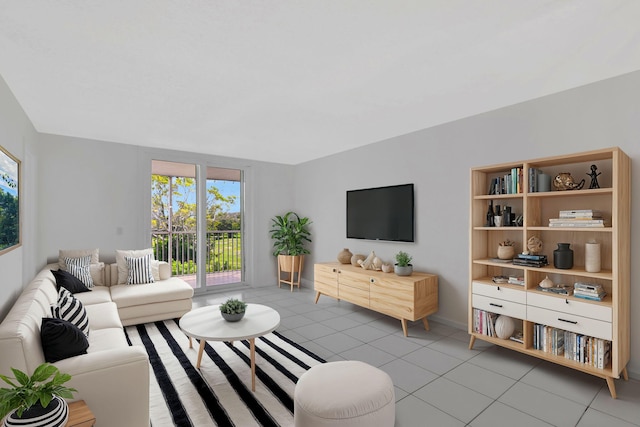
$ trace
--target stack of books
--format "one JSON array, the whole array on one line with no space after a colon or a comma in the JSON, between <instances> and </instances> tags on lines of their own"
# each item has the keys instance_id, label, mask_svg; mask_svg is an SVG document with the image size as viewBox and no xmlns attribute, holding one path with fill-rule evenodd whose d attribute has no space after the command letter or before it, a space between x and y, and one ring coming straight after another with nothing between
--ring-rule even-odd
<instances>
[{"instance_id":1,"label":"stack of books","mask_svg":"<svg viewBox=\"0 0 640 427\"><path fill-rule=\"evenodd\" d=\"M605 227L605 222L601 212L597 210L586 209L584 210L563 210L559 212L559 218L549 218L549 227Z\"/></svg>"},{"instance_id":2,"label":"stack of books","mask_svg":"<svg viewBox=\"0 0 640 427\"><path fill-rule=\"evenodd\" d=\"M513 260L513 264L516 265L534 267L542 267L548 265L547 255L518 254Z\"/></svg>"},{"instance_id":3,"label":"stack of books","mask_svg":"<svg viewBox=\"0 0 640 427\"><path fill-rule=\"evenodd\" d=\"M508 283L510 284L514 284L524 286L524 277L520 276L509 276L508 279Z\"/></svg>"},{"instance_id":4,"label":"stack of books","mask_svg":"<svg viewBox=\"0 0 640 427\"><path fill-rule=\"evenodd\" d=\"M574 283L574 290L573 295L580 298L597 301L602 301L606 295L606 292L602 286L598 284L594 284L579 282Z\"/></svg>"},{"instance_id":5,"label":"stack of books","mask_svg":"<svg viewBox=\"0 0 640 427\"><path fill-rule=\"evenodd\" d=\"M558 285L551 287L546 288L541 286L538 286L538 290L546 292L553 293L561 295L570 295L573 293L574 289L571 285L559 284Z\"/></svg>"}]
</instances>

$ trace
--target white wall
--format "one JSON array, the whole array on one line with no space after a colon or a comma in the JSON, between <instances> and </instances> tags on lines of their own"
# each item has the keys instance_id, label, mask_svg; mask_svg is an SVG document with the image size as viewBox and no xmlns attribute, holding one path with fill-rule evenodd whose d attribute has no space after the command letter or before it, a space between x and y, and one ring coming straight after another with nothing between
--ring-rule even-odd
<instances>
[{"instance_id":1,"label":"white wall","mask_svg":"<svg viewBox=\"0 0 640 427\"><path fill-rule=\"evenodd\" d=\"M345 246L355 253L367 254L372 250L385 261L393 261L393 255L400 249L414 255L413 268L439 274L439 311L435 317L466 329L468 275L469 174L470 167L572 153L619 145L632 159L632 168L637 172L640 165L640 97L640 71L631 74L406 135L300 165L296 175L296 208L313 220L314 239L310 262L334 261L338 252ZM345 238L345 190L403 183L415 183L417 238L415 243L397 243L366 241ZM640 184L632 188L632 250L632 260L640 251ZM632 309L632 360L629 367L635 377L640 377L640 311ZM631 276L631 308L640 307L640 268L633 262Z\"/></svg>"},{"instance_id":2,"label":"white wall","mask_svg":"<svg viewBox=\"0 0 640 427\"><path fill-rule=\"evenodd\" d=\"M270 253L271 242L267 236L271 217L293 207L293 195L289 185L293 171L293 166L218 157L184 152L150 149L136 146L76 138L42 134L38 152L40 159L38 189L40 209L39 220L41 231L39 235L38 256L41 266L56 260L59 249L100 248L100 260L114 262L116 249L136 249L150 246L150 189L151 159L169 160L180 162L203 162L208 165L243 169L245 173L246 210L249 214L245 219L247 262L246 282L259 286L276 283L276 264Z\"/></svg>"},{"instance_id":3,"label":"white wall","mask_svg":"<svg viewBox=\"0 0 640 427\"><path fill-rule=\"evenodd\" d=\"M4 317L22 288L35 274L35 245L34 240L37 235L37 225L35 212L36 200L33 183L35 177L36 161L32 154L33 146L37 138L37 134L31 123L7 86L4 80L0 76L0 145L21 161L20 206L22 218L21 226L22 230L22 246L0 256L0 320Z\"/></svg>"}]
</instances>

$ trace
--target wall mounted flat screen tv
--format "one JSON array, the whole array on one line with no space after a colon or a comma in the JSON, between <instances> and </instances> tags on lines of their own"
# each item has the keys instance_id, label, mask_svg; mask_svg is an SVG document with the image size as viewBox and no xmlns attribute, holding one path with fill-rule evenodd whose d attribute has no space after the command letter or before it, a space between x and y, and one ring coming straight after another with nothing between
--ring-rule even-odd
<instances>
[{"instance_id":1,"label":"wall mounted flat screen tv","mask_svg":"<svg viewBox=\"0 0 640 427\"><path fill-rule=\"evenodd\" d=\"M376 240L414 242L414 184L404 184L391 186L346 191L346 198L347 216L346 227L347 238Z\"/></svg>"}]
</instances>

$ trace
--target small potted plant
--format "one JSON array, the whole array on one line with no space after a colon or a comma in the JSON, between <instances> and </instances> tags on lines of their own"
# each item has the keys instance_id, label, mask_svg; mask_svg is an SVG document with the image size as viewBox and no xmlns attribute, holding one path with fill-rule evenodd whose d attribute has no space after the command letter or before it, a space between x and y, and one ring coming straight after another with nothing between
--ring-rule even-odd
<instances>
[{"instance_id":1,"label":"small potted plant","mask_svg":"<svg viewBox=\"0 0 640 427\"><path fill-rule=\"evenodd\" d=\"M12 388L0 388L0 419L9 414L4 425L20 425L29 426L28 420L33 419L33 425L50 425L46 420L50 422L64 418L60 425L65 425L68 417L68 405L63 398L73 398L73 393L76 389L62 385L71 379L71 375L60 373L58 368L48 363L44 363L37 367L31 376L15 368L11 368L15 378L10 378L4 375L0 375L0 379L9 384Z\"/></svg>"},{"instance_id":2,"label":"small potted plant","mask_svg":"<svg viewBox=\"0 0 640 427\"><path fill-rule=\"evenodd\" d=\"M408 253L401 251L395 255L396 262L394 266L394 272L399 276L410 276L413 270L411 262L413 258Z\"/></svg>"},{"instance_id":3,"label":"small potted plant","mask_svg":"<svg viewBox=\"0 0 640 427\"><path fill-rule=\"evenodd\" d=\"M497 254L497 258L504 260L512 259L515 255L515 242L508 240L499 243Z\"/></svg>"},{"instance_id":4,"label":"small potted plant","mask_svg":"<svg viewBox=\"0 0 640 427\"><path fill-rule=\"evenodd\" d=\"M247 304L244 302L234 298L230 298L224 303L219 306L222 317L226 320L231 322L235 322L241 320L244 316L246 309Z\"/></svg>"}]
</instances>

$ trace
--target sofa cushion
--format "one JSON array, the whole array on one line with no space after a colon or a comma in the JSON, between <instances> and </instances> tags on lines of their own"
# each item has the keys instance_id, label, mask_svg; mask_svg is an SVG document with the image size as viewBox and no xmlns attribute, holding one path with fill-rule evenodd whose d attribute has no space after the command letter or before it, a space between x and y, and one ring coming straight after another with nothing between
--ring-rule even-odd
<instances>
[{"instance_id":1,"label":"sofa cushion","mask_svg":"<svg viewBox=\"0 0 640 427\"><path fill-rule=\"evenodd\" d=\"M74 294L74 297L82 302L86 309L90 305L103 303L107 302L111 302L111 295L108 286L94 286L90 292L78 294Z\"/></svg>"},{"instance_id":2,"label":"sofa cushion","mask_svg":"<svg viewBox=\"0 0 640 427\"><path fill-rule=\"evenodd\" d=\"M180 278L173 277L168 279L162 280L154 283L135 286L123 285L117 285L111 286L111 295L112 299L117 305L119 309L126 307L165 302L176 300L193 298L193 288Z\"/></svg>"},{"instance_id":3,"label":"sofa cushion","mask_svg":"<svg viewBox=\"0 0 640 427\"><path fill-rule=\"evenodd\" d=\"M133 257L125 256L125 261L127 265L128 273L127 280L127 284L143 284L154 283L154 279L151 268L151 262L152 254L147 254L140 257Z\"/></svg>"},{"instance_id":4,"label":"sofa cushion","mask_svg":"<svg viewBox=\"0 0 640 427\"><path fill-rule=\"evenodd\" d=\"M92 337L98 330L112 328L122 328L122 323L118 315L118 310L116 304L112 302L104 302L85 306L87 314L90 319L90 327L91 331L90 336L90 343L93 339Z\"/></svg>"},{"instance_id":5,"label":"sofa cushion","mask_svg":"<svg viewBox=\"0 0 640 427\"><path fill-rule=\"evenodd\" d=\"M41 340L45 361L52 363L64 359L82 354L86 354L89 343L85 334L76 326L72 323L62 319L52 318L43 318L41 325Z\"/></svg>"},{"instance_id":6,"label":"sofa cushion","mask_svg":"<svg viewBox=\"0 0 640 427\"><path fill-rule=\"evenodd\" d=\"M92 291L88 289L82 281L72 274L66 271L62 270L51 270L51 271L55 278L58 290L61 287L66 289L73 294Z\"/></svg>"},{"instance_id":7,"label":"sofa cushion","mask_svg":"<svg viewBox=\"0 0 640 427\"><path fill-rule=\"evenodd\" d=\"M82 303L72 295L69 291L61 287L58 293L59 296L56 304L51 309L53 317L69 321L78 327L85 335L89 336L89 318Z\"/></svg>"},{"instance_id":8,"label":"sofa cushion","mask_svg":"<svg viewBox=\"0 0 640 427\"><path fill-rule=\"evenodd\" d=\"M65 270L66 268L66 264L64 258L78 258L89 255L91 258L90 264L94 264L99 263L99 249L94 249L72 250L59 250L59 256L58 260L59 268Z\"/></svg>"}]
</instances>

